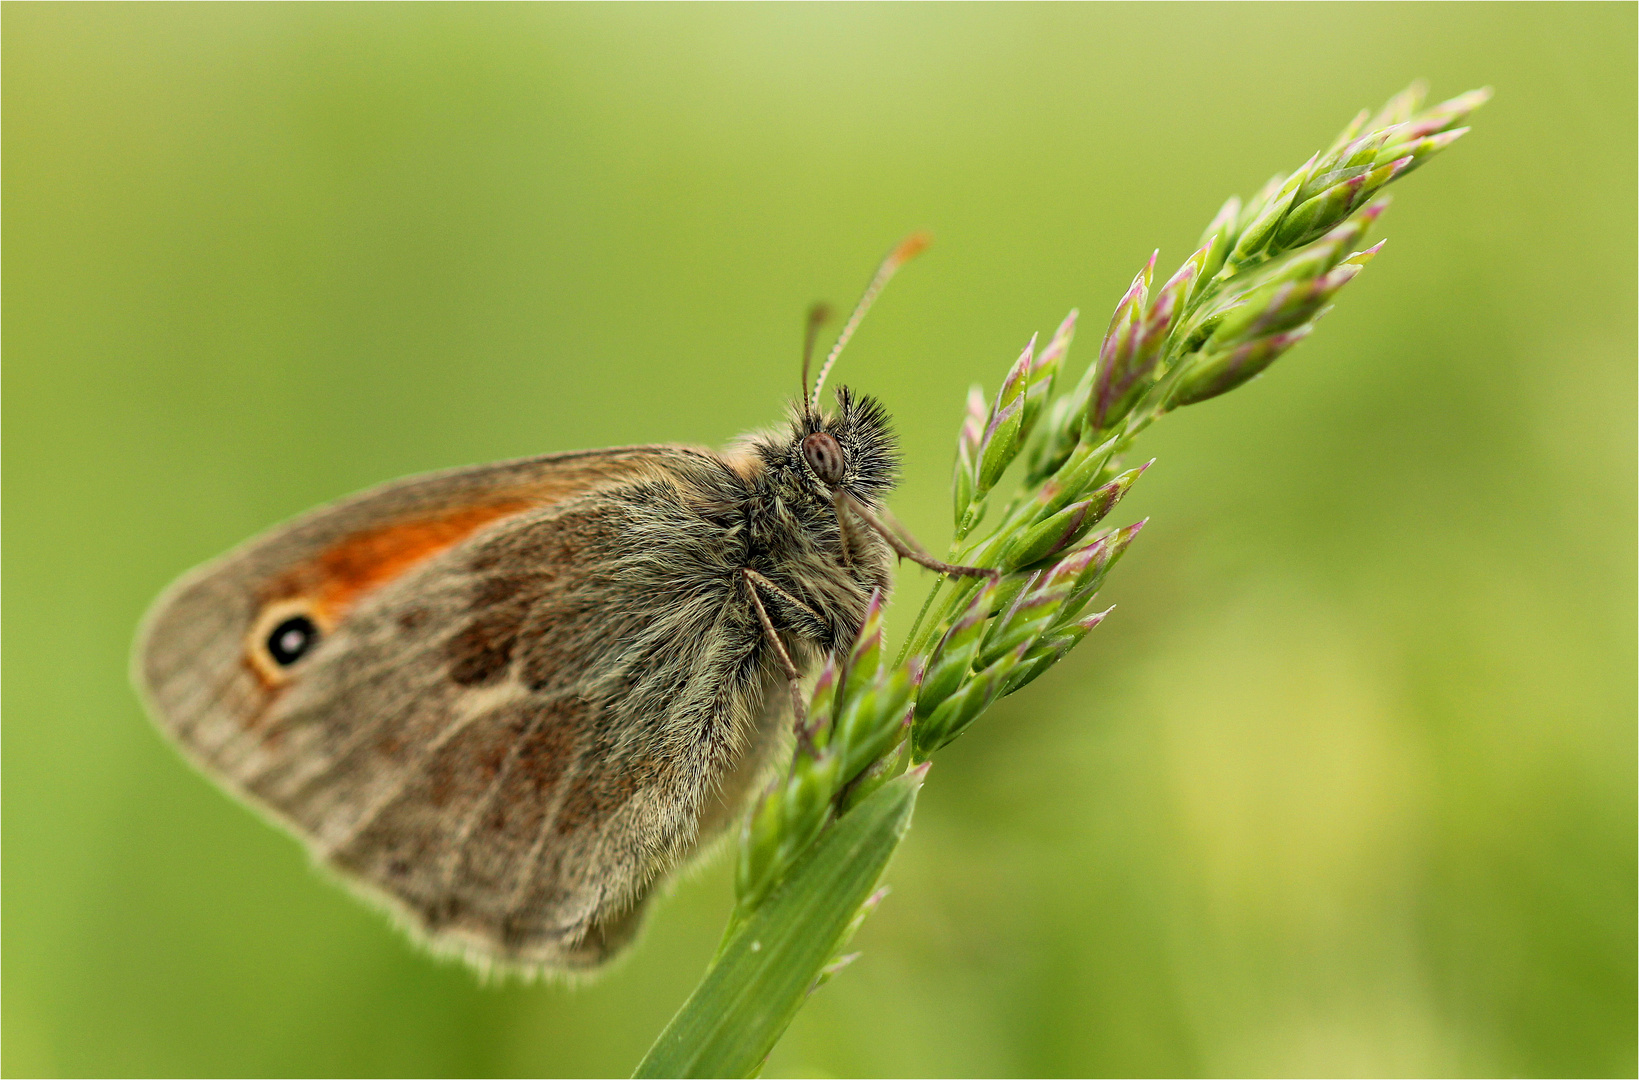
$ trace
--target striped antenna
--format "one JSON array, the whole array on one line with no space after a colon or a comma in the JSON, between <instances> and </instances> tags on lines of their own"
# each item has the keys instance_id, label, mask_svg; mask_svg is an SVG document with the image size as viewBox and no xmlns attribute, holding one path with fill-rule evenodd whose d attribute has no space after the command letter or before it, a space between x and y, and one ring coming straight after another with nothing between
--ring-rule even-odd
<instances>
[{"instance_id":1,"label":"striped antenna","mask_svg":"<svg viewBox=\"0 0 1639 1080\"><path fill-rule=\"evenodd\" d=\"M918 232L906 238L883 260L840 333L821 368L808 401L817 402L830 369L881 291L899 268L927 247L930 239L927 233Z\"/></svg>"},{"instance_id":2,"label":"striped antenna","mask_svg":"<svg viewBox=\"0 0 1639 1080\"><path fill-rule=\"evenodd\" d=\"M805 418L812 416L812 401L808 391L808 376L812 354L819 330L833 316L830 307L821 301L813 305L808 312L803 343L801 385L803 392L803 406Z\"/></svg>"}]
</instances>

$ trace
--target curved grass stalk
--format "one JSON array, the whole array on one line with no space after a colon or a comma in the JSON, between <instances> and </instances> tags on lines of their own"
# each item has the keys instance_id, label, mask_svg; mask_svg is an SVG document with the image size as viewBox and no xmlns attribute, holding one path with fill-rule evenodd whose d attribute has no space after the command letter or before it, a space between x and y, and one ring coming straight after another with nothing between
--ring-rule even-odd
<instances>
[{"instance_id":1,"label":"curved grass stalk","mask_svg":"<svg viewBox=\"0 0 1639 1080\"><path fill-rule=\"evenodd\" d=\"M838 955L880 896L877 883L907 829L932 754L965 732L990 705L1044 674L1108 614L1090 608L1106 576L1143 526L1098 527L1148 465L1124 469L1121 459L1144 428L1178 407L1211 399L1248 382L1304 338L1383 245L1358 248L1389 203L1381 191L1466 133L1461 123L1490 96L1479 89L1421 111L1422 89L1414 84L1374 115L1362 111L1331 145L1245 203L1232 197L1209 224L1196 251L1152 294L1154 254L1117 305L1096 356L1074 388L1059 394L1055 386L1076 329L1073 311L1039 354L1033 337L989 401L975 388L957 443L951 561L1001 570L1001 578L936 581L894 662L885 661L883 603L875 596L853 649L826 662L811 693L810 738L796 747L788 773L757 800L741 828L735 910L705 977L638 1067L638 1076L754 1076L809 994L849 959ZM978 534L997 484L1022 459L1022 481L989 530Z\"/></svg>"}]
</instances>

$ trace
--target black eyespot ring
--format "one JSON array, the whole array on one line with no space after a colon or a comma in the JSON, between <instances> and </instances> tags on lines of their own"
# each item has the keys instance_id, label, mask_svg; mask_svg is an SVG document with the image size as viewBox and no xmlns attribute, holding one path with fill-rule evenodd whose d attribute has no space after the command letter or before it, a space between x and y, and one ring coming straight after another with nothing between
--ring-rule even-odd
<instances>
[{"instance_id":1,"label":"black eyespot ring","mask_svg":"<svg viewBox=\"0 0 1639 1080\"><path fill-rule=\"evenodd\" d=\"M844 477L846 464L844 452L835 437L825 432L816 432L808 435L803 441L802 448L806 461L820 479L829 486L835 487L841 483Z\"/></svg>"},{"instance_id":2,"label":"black eyespot ring","mask_svg":"<svg viewBox=\"0 0 1639 1080\"><path fill-rule=\"evenodd\" d=\"M304 615L294 615L279 622L269 634L265 642L266 651L276 664L282 667L288 667L302 657L318 642L320 635L318 628L311 619Z\"/></svg>"}]
</instances>

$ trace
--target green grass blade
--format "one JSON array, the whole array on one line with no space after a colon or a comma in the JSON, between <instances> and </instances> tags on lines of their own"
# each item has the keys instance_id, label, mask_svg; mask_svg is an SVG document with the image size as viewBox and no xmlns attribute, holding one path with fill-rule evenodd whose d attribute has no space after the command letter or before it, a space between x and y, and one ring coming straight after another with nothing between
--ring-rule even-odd
<instances>
[{"instance_id":1,"label":"green grass blade","mask_svg":"<svg viewBox=\"0 0 1639 1080\"><path fill-rule=\"evenodd\" d=\"M700 985L666 1027L636 1071L635 1077L745 1077L754 1075L802 1005L823 968L833 958L850 923L870 895L910 822L923 772L920 768L885 785L838 821L793 868L785 883L732 932Z\"/></svg>"}]
</instances>

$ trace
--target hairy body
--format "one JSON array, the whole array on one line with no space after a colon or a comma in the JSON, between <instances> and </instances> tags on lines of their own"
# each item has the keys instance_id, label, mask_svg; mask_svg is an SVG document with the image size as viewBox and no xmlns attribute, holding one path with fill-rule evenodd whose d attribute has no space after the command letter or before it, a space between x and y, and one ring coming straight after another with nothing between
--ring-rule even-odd
<instances>
[{"instance_id":1,"label":"hairy body","mask_svg":"<svg viewBox=\"0 0 1639 1080\"><path fill-rule=\"evenodd\" d=\"M207 773L305 839L318 858L391 907L434 944L480 961L564 970L597 966L632 935L651 889L736 811L778 742L786 709L778 688L857 634L871 591L888 587L892 553L871 522L895 476L895 450L884 412L841 389L833 416L803 408L785 432L749 437L726 454L672 447L642 447L541 457L401 480L323 508L268 533L178 582L155 604L138 645L135 675L161 725Z\"/></svg>"}]
</instances>

